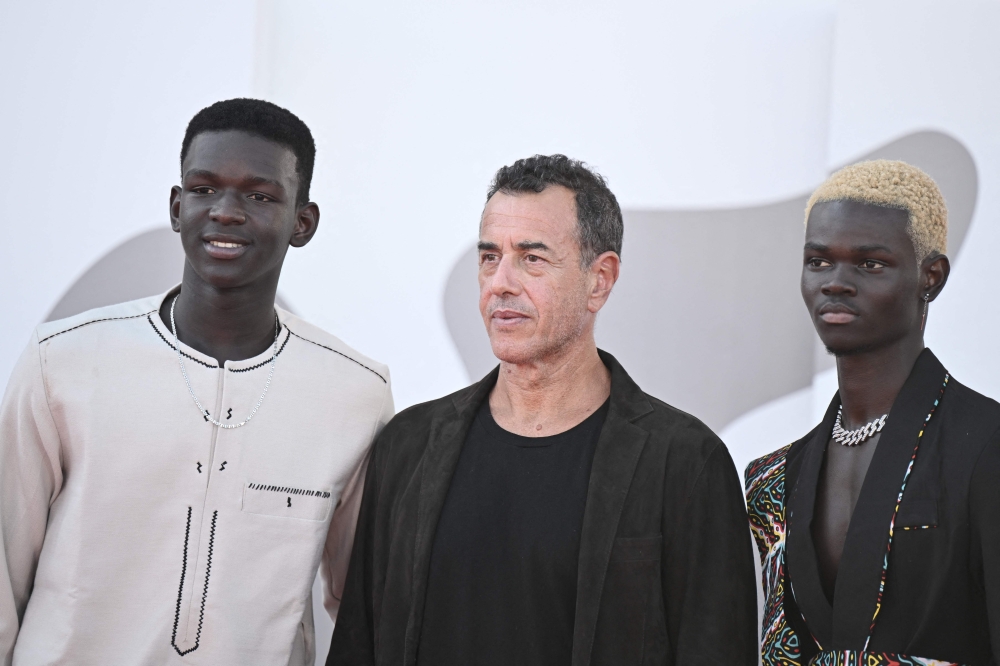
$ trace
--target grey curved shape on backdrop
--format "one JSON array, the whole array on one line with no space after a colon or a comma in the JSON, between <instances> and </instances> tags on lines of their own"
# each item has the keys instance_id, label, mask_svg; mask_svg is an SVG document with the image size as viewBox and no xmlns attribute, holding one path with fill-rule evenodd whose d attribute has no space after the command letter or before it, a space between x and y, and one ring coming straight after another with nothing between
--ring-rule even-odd
<instances>
[{"instance_id":1,"label":"grey curved shape on backdrop","mask_svg":"<svg viewBox=\"0 0 1000 666\"><path fill-rule=\"evenodd\" d=\"M168 225L141 233L123 242L99 259L72 284L48 314L45 321L51 321L71 316L90 309L128 301L164 292L181 281L185 257L179 237ZM279 295L276 299L277 304L287 310L287 305Z\"/></svg>"},{"instance_id":2,"label":"grey curved shape on backdrop","mask_svg":"<svg viewBox=\"0 0 1000 666\"><path fill-rule=\"evenodd\" d=\"M783 202L737 209L703 210L624 210L625 228L622 275L611 298L599 316L596 331L598 344L616 356L645 391L701 418L716 431L753 408L809 385L815 373L831 362L816 353L815 335L799 294L804 208L809 192ZM949 251L953 259L958 255L974 212L979 180L971 153L955 139L939 132L925 131L905 136L852 161L880 158L901 159L922 168L938 182L950 209ZM444 315L452 337L471 380L479 379L496 365L478 309L477 252L474 245L461 255L449 276L444 293Z\"/></svg>"}]
</instances>

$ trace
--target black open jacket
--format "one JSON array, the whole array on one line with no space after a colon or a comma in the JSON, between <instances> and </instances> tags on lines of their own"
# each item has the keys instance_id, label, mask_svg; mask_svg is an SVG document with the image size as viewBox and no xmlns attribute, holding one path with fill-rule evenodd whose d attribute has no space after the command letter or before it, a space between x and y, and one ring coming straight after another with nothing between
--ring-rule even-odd
<instances>
[{"instance_id":1,"label":"black open jacket","mask_svg":"<svg viewBox=\"0 0 1000 666\"><path fill-rule=\"evenodd\" d=\"M737 473L725 445L700 421L643 393L611 355L600 353L612 376L610 406L594 456L581 536L572 665L658 665L751 666L756 664L756 584L746 514ZM409 408L395 417L377 439L368 470L355 543L327 665L413 666L417 658L428 571L435 530L466 435L481 405L496 382L497 369L480 382L447 397Z\"/></svg>"},{"instance_id":2,"label":"black open jacket","mask_svg":"<svg viewBox=\"0 0 1000 666\"><path fill-rule=\"evenodd\" d=\"M790 625L800 637L804 663L822 649L860 651L871 629L889 538L889 526L918 435L937 398L942 397L923 435L896 517L883 598L868 648L868 652L894 653L976 666L1000 663L1000 405L950 378L942 396L946 370L929 349L923 350L893 406L879 440L850 523L837 578L832 606L822 590L811 532L817 488L827 444L840 400L836 394L821 425L790 447L786 457L787 521L786 562L791 586L785 585L785 611Z\"/></svg>"}]
</instances>

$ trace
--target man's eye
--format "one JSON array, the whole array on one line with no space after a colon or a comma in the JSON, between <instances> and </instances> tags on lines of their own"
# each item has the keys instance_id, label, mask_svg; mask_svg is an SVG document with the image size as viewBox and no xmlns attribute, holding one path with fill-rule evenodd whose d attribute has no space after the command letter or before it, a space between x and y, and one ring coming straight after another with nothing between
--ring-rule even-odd
<instances>
[{"instance_id":1,"label":"man's eye","mask_svg":"<svg viewBox=\"0 0 1000 666\"><path fill-rule=\"evenodd\" d=\"M807 260L807 265L814 268L820 268L830 266L830 264L827 260L820 258L815 257Z\"/></svg>"},{"instance_id":2,"label":"man's eye","mask_svg":"<svg viewBox=\"0 0 1000 666\"><path fill-rule=\"evenodd\" d=\"M862 263L862 267L869 270L873 270L882 268L886 265L881 262L874 260L867 260Z\"/></svg>"},{"instance_id":3,"label":"man's eye","mask_svg":"<svg viewBox=\"0 0 1000 666\"><path fill-rule=\"evenodd\" d=\"M214 189L206 186L200 186L192 188L192 192L199 194L214 194Z\"/></svg>"},{"instance_id":4,"label":"man's eye","mask_svg":"<svg viewBox=\"0 0 1000 666\"><path fill-rule=\"evenodd\" d=\"M530 255L526 255L525 260L529 263L537 263L542 260L538 256L529 254Z\"/></svg>"},{"instance_id":5,"label":"man's eye","mask_svg":"<svg viewBox=\"0 0 1000 666\"><path fill-rule=\"evenodd\" d=\"M486 253L482 255L480 259L481 263L491 262L496 260L496 254Z\"/></svg>"},{"instance_id":6,"label":"man's eye","mask_svg":"<svg viewBox=\"0 0 1000 666\"><path fill-rule=\"evenodd\" d=\"M249 197L250 199L255 201L262 202L272 201L272 199L266 195L259 193L252 193Z\"/></svg>"}]
</instances>

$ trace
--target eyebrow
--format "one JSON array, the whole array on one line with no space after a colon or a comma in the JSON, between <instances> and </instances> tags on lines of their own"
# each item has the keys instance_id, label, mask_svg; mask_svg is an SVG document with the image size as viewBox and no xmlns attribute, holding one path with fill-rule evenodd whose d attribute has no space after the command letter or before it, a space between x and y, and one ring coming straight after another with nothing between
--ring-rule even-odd
<instances>
[{"instance_id":1,"label":"eyebrow","mask_svg":"<svg viewBox=\"0 0 1000 666\"><path fill-rule=\"evenodd\" d=\"M855 252L862 253L875 252L880 251L892 254L893 250L885 245L875 244L867 245L854 247L853 250Z\"/></svg>"},{"instance_id":2,"label":"eyebrow","mask_svg":"<svg viewBox=\"0 0 1000 666\"><path fill-rule=\"evenodd\" d=\"M548 250L550 249L547 245L542 242L538 241L523 241L516 244L517 248L524 251L535 250Z\"/></svg>"},{"instance_id":3,"label":"eyebrow","mask_svg":"<svg viewBox=\"0 0 1000 666\"><path fill-rule=\"evenodd\" d=\"M522 241L515 245L516 248L523 251L540 250L547 250L551 249L544 243L539 241ZM484 241L479 241L477 245L479 251L498 251L501 247L495 243Z\"/></svg>"},{"instance_id":4,"label":"eyebrow","mask_svg":"<svg viewBox=\"0 0 1000 666\"><path fill-rule=\"evenodd\" d=\"M279 189L283 192L285 187L278 181L261 176L248 176L241 181L246 185L270 185ZM184 175L185 178L190 177L200 177L214 180L220 177L213 172L202 169L190 169Z\"/></svg>"},{"instance_id":5,"label":"eyebrow","mask_svg":"<svg viewBox=\"0 0 1000 666\"><path fill-rule=\"evenodd\" d=\"M871 244L869 245L856 246L850 249L854 253L884 252L892 254L893 250L887 246L879 244ZM804 246L804 250L810 250L820 252L830 252L830 247L817 243L807 242Z\"/></svg>"}]
</instances>

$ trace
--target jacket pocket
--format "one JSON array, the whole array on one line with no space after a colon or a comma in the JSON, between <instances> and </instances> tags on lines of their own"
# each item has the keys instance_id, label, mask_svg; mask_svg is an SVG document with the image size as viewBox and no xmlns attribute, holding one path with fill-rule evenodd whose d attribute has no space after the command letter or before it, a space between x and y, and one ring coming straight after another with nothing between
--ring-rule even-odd
<instances>
[{"instance_id":1,"label":"jacket pocket","mask_svg":"<svg viewBox=\"0 0 1000 666\"><path fill-rule=\"evenodd\" d=\"M904 498L900 505L895 523L896 528L909 530L930 528L938 526L938 503L935 498L917 497L907 498L904 494Z\"/></svg>"},{"instance_id":2,"label":"jacket pocket","mask_svg":"<svg viewBox=\"0 0 1000 666\"><path fill-rule=\"evenodd\" d=\"M626 537L616 538L611 555L611 562L644 561L657 561L661 558L662 544L662 536L657 535L650 537Z\"/></svg>"},{"instance_id":3,"label":"jacket pocket","mask_svg":"<svg viewBox=\"0 0 1000 666\"><path fill-rule=\"evenodd\" d=\"M291 486L250 482L245 485L243 494L242 511L253 514L317 521L323 521L328 518L332 503L332 493L328 490L316 490Z\"/></svg>"},{"instance_id":4,"label":"jacket pocket","mask_svg":"<svg viewBox=\"0 0 1000 666\"><path fill-rule=\"evenodd\" d=\"M661 663L666 654L666 629L662 595L661 571L662 535L616 538L612 550L601 599L594 645L592 665L638 665L648 663Z\"/></svg>"}]
</instances>

